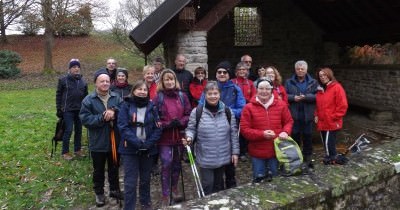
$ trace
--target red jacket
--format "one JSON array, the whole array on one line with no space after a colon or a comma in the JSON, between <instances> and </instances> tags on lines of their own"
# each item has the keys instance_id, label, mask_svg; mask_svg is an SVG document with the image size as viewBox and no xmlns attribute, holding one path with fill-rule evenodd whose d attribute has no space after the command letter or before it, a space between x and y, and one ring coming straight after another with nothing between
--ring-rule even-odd
<instances>
[{"instance_id":1,"label":"red jacket","mask_svg":"<svg viewBox=\"0 0 400 210\"><path fill-rule=\"evenodd\" d=\"M248 140L248 151L250 156L258 158L271 158L275 157L275 154L273 141L281 132L285 132L290 135L292 130L293 122L290 112L286 103L274 97L273 103L266 110L263 105L256 101L256 97L253 97L250 103L249 103L243 108L240 123L240 131L243 136ZM264 138L264 130L273 130L276 135L274 138L268 139Z\"/></svg>"},{"instance_id":2,"label":"red jacket","mask_svg":"<svg viewBox=\"0 0 400 210\"><path fill-rule=\"evenodd\" d=\"M325 131L338 130L342 128L343 124L343 118L347 111L348 105L347 101L346 94L341 84L335 81L328 84L325 90L318 88L319 89L316 95L316 107L314 115L318 117L317 128L320 131Z\"/></svg>"},{"instance_id":3,"label":"red jacket","mask_svg":"<svg viewBox=\"0 0 400 210\"><path fill-rule=\"evenodd\" d=\"M198 107L197 106L203 91L207 83L207 80L202 80L201 82L196 78L194 78L190 84L189 89L190 93L192 97L192 108Z\"/></svg>"},{"instance_id":4,"label":"red jacket","mask_svg":"<svg viewBox=\"0 0 400 210\"><path fill-rule=\"evenodd\" d=\"M288 105L289 105L288 101L288 97L285 89L283 85L279 85L275 86L275 84L273 90L274 97L279 99L283 101Z\"/></svg>"},{"instance_id":5,"label":"red jacket","mask_svg":"<svg viewBox=\"0 0 400 210\"><path fill-rule=\"evenodd\" d=\"M157 94L157 84L154 82L152 82L149 88L149 96L152 101Z\"/></svg>"},{"instance_id":6,"label":"red jacket","mask_svg":"<svg viewBox=\"0 0 400 210\"><path fill-rule=\"evenodd\" d=\"M249 103L252 98L256 95L256 90L254 85L252 81L246 78L237 77L237 78L231 80L234 84L238 85L241 89L244 97L246 101L246 103Z\"/></svg>"}]
</instances>

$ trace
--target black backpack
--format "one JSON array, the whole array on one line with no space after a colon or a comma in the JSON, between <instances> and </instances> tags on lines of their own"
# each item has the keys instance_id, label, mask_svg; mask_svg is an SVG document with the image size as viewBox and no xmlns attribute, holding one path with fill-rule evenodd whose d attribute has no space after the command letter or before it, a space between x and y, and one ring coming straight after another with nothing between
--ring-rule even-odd
<instances>
[{"instance_id":1,"label":"black backpack","mask_svg":"<svg viewBox=\"0 0 400 210\"><path fill-rule=\"evenodd\" d=\"M203 105L198 105L196 109L196 125L195 123L196 130L197 130L200 119L203 112ZM225 106L225 113L227 117L227 120L230 126L231 123L231 111L229 107Z\"/></svg>"},{"instance_id":2,"label":"black backpack","mask_svg":"<svg viewBox=\"0 0 400 210\"><path fill-rule=\"evenodd\" d=\"M51 141L52 142L52 146L51 157L53 157L53 155L56 150L58 142L61 141L62 143L63 134L64 136L65 127L65 123L63 118L59 118L56 124L56 128L54 136Z\"/></svg>"}]
</instances>

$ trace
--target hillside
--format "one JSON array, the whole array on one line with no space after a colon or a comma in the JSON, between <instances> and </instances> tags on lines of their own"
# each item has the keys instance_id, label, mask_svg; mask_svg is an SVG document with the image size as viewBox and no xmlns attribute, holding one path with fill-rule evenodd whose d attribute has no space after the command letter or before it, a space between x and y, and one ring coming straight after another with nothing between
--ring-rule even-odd
<instances>
[{"instance_id":1,"label":"hillside","mask_svg":"<svg viewBox=\"0 0 400 210\"><path fill-rule=\"evenodd\" d=\"M119 67L127 68L130 72L130 83L140 76L136 69L140 69L144 64L144 60L125 52L122 47L114 43L109 39L104 36L94 35L87 37L63 37L55 38L53 53L53 64L57 74L54 75L42 74L44 63L44 45L43 36L33 36L13 35L8 37L9 43L5 44L0 44L0 50L11 50L20 54L23 60L19 67L22 71L20 77L12 80L1 80L0 88L3 90L8 89L28 89L42 87L54 87L53 83L57 81L57 76L66 72L69 60L72 58L78 58L81 62L81 72L88 81L91 81L92 73L97 69L104 66L107 58L112 57L117 59ZM45 85L43 81L47 81Z\"/></svg>"},{"instance_id":2,"label":"hillside","mask_svg":"<svg viewBox=\"0 0 400 210\"><path fill-rule=\"evenodd\" d=\"M115 56L123 52L122 47L114 44L110 41L99 36L90 36L88 37L67 37L55 38L53 56L53 62L56 70L61 72L67 69L68 61L72 58L77 58L81 60L82 65L82 69L87 69L96 68L96 65L101 65L97 67L104 65L102 63L96 64L102 61L105 63L105 59L111 56ZM19 53L22 56L23 60L19 67L21 68L23 74L33 73L37 73L41 72L44 64L44 45L43 36L28 36L17 35L13 36L8 36L9 43L0 46L1 50L5 49L15 51Z\"/></svg>"}]
</instances>

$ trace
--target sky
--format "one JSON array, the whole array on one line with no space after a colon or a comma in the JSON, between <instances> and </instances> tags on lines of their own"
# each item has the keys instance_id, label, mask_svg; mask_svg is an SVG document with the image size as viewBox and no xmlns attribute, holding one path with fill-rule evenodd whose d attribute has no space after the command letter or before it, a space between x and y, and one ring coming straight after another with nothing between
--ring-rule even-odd
<instances>
[{"instance_id":1,"label":"sky","mask_svg":"<svg viewBox=\"0 0 400 210\"><path fill-rule=\"evenodd\" d=\"M105 19L103 19L102 20L94 21L93 23L96 31L97 30L106 30L111 28L111 23ZM112 14L114 13L113 11L117 10L119 6L119 2L124 1L122 0L110 0L106 1L109 8L110 13ZM10 26L6 31L7 36L8 35L15 34L20 34L22 33L18 31L17 27L19 27L16 25L12 25L14 26Z\"/></svg>"}]
</instances>

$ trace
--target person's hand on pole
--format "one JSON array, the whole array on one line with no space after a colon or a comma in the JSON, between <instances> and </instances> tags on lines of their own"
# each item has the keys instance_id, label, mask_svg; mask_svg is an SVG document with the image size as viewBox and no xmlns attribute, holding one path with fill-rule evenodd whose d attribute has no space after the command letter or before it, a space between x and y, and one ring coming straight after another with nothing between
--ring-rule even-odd
<instances>
[{"instance_id":1,"label":"person's hand on pole","mask_svg":"<svg viewBox=\"0 0 400 210\"><path fill-rule=\"evenodd\" d=\"M191 144L192 140L192 138L190 137L185 137L187 138L182 138L182 143L184 146L189 145Z\"/></svg>"}]
</instances>

